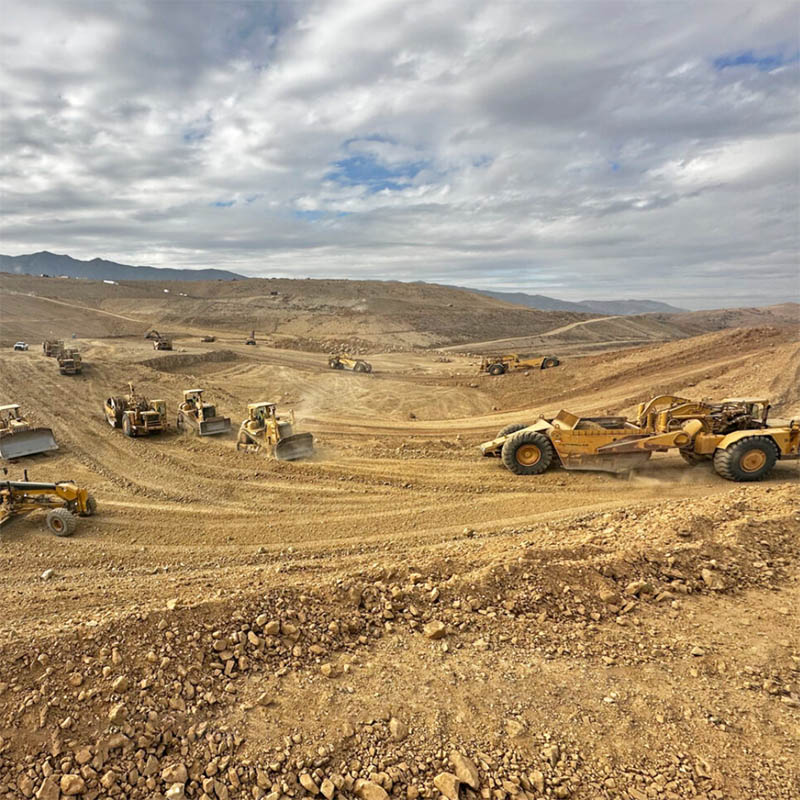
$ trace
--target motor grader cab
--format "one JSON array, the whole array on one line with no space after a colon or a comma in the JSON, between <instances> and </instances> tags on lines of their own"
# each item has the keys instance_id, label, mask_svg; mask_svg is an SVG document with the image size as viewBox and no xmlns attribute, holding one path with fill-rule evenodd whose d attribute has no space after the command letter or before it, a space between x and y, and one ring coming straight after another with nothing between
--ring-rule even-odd
<instances>
[{"instance_id":1,"label":"motor grader cab","mask_svg":"<svg viewBox=\"0 0 800 800\"><path fill-rule=\"evenodd\" d=\"M684 460L691 465L710 460L716 472L725 479L742 482L759 480L767 476L778 460L797 459L800 455L800 420L793 420L787 425L771 427L768 423L769 401L761 399L729 399L717 402L698 402L671 395L662 395L638 406L636 421L630 421L623 417L580 417L563 410L551 419L541 418L532 425L518 424L502 429L494 440L484 443L480 448L484 456L499 456L506 467L516 474L541 474L552 464L559 463L567 469L625 472L643 464L653 453L677 450Z\"/></svg>"},{"instance_id":2,"label":"motor grader cab","mask_svg":"<svg viewBox=\"0 0 800 800\"><path fill-rule=\"evenodd\" d=\"M44 427L32 427L28 421L21 412L19 404L0 405L0 457L9 460L58 449L52 430Z\"/></svg>"},{"instance_id":3,"label":"motor grader cab","mask_svg":"<svg viewBox=\"0 0 800 800\"><path fill-rule=\"evenodd\" d=\"M129 394L107 398L104 404L104 414L107 422L113 428L121 428L125 436L134 437L155 434L167 430L167 406L164 400L150 400L144 396L137 394L132 383L129 383Z\"/></svg>"},{"instance_id":4,"label":"motor grader cab","mask_svg":"<svg viewBox=\"0 0 800 800\"><path fill-rule=\"evenodd\" d=\"M480 372L496 376L502 375L506 372L533 369L543 369L555 367L560 364L560 360L553 356L538 356L521 359L517 353L513 354L484 356L481 361Z\"/></svg>"},{"instance_id":5,"label":"motor grader cab","mask_svg":"<svg viewBox=\"0 0 800 800\"><path fill-rule=\"evenodd\" d=\"M372 364L362 359L355 358L347 353L333 354L329 358L329 367L333 369L338 369L342 370L347 369L361 373L372 373Z\"/></svg>"},{"instance_id":6,"label":"motor grader cab","mask_svg":"<svg viewBox=\"0 0 800 800\"><path fill-rule=\"evenodd\" d=\"M45 356L50 357L57 357L64 348L64 344L63 340L57 340L45 339L42 344L42 349Z\"/></svg>"},{"instance_id":7,"label":"motor grader cab","mask_svg":"<svg viewBox=\"0 0 800 800\"><path fill-rule=\"evenodd\" d=\"M59 372L63 375L70 375L81 374L83 367L81 353L75 349L62 349L58 356Z\"/></svg>"},{"instance_id":8,"label":"motor grader cab","mask_svg":"<svg viewBox=\"0 0 800 800\"><path fill-rule=\"evenodd\" d=\"M262 402L248 404L248 417L241 423L237 443L237 449L252 452L266 451L270 456L280 460L294 460L309 457L313 454L313 436L309 433L294 433L294 415L292 411L288 418L278 415L276 403Z\"/></svg>"},{"instance_id":9,"label":"motor grader cab","mask_svg":"<svg viewBox=\"0 0 800 800\"><path fill-rule=\"evenodd\" d=\"M183 401L179 404L176 425L179 430L192 430L201 436L214 435L228 432L231 428L231 423L229 418L222 417L217 415L216 407L212 404L203 401L203 389L191 389L183 391Z\"/></svg>"},{"instance_id":10,"label":"motor grader cab","mask_svg":"<svg viewBox=\"0 0 800 800\"><path fill-rule=\"evenodd\" d=\"M30 482L25 470L23 481L0 480L0 527L15 517L24 516L37 511L46 510L45 522L50 531L59 537L71 536L77 526L79 517L91 516L96 513L97 503L90 493L69 480L52 483Z\"/></svg>"}]
</instances>

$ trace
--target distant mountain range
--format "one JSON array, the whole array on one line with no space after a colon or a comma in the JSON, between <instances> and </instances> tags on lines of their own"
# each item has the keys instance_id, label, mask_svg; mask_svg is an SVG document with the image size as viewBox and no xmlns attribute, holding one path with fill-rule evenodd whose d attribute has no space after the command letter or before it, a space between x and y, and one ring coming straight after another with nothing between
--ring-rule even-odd
<instances>
[{"instance_id":1,"label":"distant mountain range","mask_svg":"<svg viewBox=\"0 0 800 800\"><path fill-rule=\"evenodd\" d=\"M217 269L203 269L197 270L124 265L98 258L88 261L81 261L70 256L43 251L36 253L16 256L0 255L0 271L14 274L45 275L53 277L64 276L97 280L146 280L169 281L233 280L247 279L246 277L230 271ZM548 311L566 311L604 315L632 315L655 312L676 313L685 310L661 302L649 300L621 300L569 302L538 294L534 295L521 292L500 292L457 286L449 286L529 308Z\"/></svg>"},{"instance_id":2,"label":"distant mountain range","mask_svg":"<svg viewBox=\"0 0 800 800\"><path fill-rule=\"evenodd\" d=\"M686 310L662 302L649 300L588 300L577 302L565 301L538 294L534 295L521 292L500 292L464 287L454 287L488 296L503 301L540 310L553 311L568 311L584 313L593 313L601 315L633 315L656 312L665 313L678 313Z\"/></svg>"},{"instance_id":3,"label":"distant mountain range","mask_svg":"<svg viewBox=\"0 0 800 800\"><path fill-rule=\"evenodd\" d=\"M16 256L0 255L0 271L16 274L38 275L43 274L53 277L64 276L97 280L156 280L179 281L208 280L237 280L245 277L229 271L214 269L206 269L196 270L124 265L98 258L88 261L80 261L69 256L43 251L38 253Z\"/></svg>"}]
</instances>

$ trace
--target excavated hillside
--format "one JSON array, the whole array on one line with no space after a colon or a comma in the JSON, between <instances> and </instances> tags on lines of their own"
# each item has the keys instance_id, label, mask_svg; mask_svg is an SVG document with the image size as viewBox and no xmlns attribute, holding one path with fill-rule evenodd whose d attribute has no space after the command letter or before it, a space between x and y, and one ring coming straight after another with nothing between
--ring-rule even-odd
<instances>
[{"instance_id":1,"label":"excavated hillside","mask_svg":"<svg viewBox=\"0 0 800 800\"><path fill-rule=\"evenodd\" d=\"M120 287L65 280L55 296L29 297L47 278L16 285L2 276L2 336L15 340L21 325L32 346L26 353L0 349L0 403L19 402L35 423L52 427L60 450L5 464L11 478L73 479L97 497L98 515L81 519L72 538L56 538L44 528L42 511L0 527L0 799L297 800L531 800L559 798L578 800L794 800L800 793L800 461L784 461L760 484L723 481L707 464L691 467L673 453L656 454L645 467L625 476L551 469L537 477L517 477L476 447L506 425L558 410L620 414L655 392L699 397L770 396L777 417L800 417L800 330L790 324L735 328L562 360L560 367L494 377L477 373L477 359L465 354L376 347L383 332L371 339L372 375L330 370L321 348L330 324L310 309L275 314L275 320L320 319L309 348L244 345L245 315L215 325L201 314L163 326L176 335L174 352L155 352L141 334L171 302L146 285L139 297L114 295ZM255 400L274 400L316 439L313 459L289 463L235 450L236 426ZM141 393L167 401L171 431L153 438L127 438L103 417L103 399L124 392L130 379ZM180 391L198 384L235 426L229 436L199 438L174 431ZM37 345L52 329L51 307L60 311L64 332L77 331L86 369L81 376L63 376ZM503 307L486 305L450 337L464 336ZM434 337L435 313L422 307L423 341ZM216 299L180 298L187 303L214 309ZM550 319L551 331L582 320ZM461 301L443 294L431 308Z\"/></svg>"}]
</instances>

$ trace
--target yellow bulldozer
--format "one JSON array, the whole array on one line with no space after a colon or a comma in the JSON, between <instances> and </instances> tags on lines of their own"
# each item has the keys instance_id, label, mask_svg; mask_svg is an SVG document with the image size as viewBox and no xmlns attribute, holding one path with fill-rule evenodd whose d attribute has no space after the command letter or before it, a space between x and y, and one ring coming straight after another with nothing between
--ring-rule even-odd
<instances>
[{"instance_id":1,"label":"yellow bulldozer","mask_svg":"<svg viewBox=\"0 0 800 800\"><path fill-rule=\"evenodd\" d=\"M200 436L214 435L228 432L231 428L230 418L218 416L214 405L203 401L203 389L190 389L183 392L183 401L179 404L176 425L178 431L192 430Z\"/></svg>"},{"instance_id":2,"label":"yellow bulldozer","mask_svg":"<svg viewBox=\"0 0 800 800\"><path fill-rule=\"evenodd\" d=\"M247 404L248 417L241 423L237 441L237 449L252 452L266 451L270 456L280 460L294 460L309 457L313 454L313 436L309 433L294 433L295 415L292 411L287 419L277 415L276 403L262 402Z\"/></svg>"},{"instance_id":3,"label":"yellow bulldozer","mask_svg":"<svg viewBox=\"0 0 800 800\"><path fill-rule=\"evenodd\" d=\"M0 457L9 460L58 449L52 429L43 427L33 427L23 415L18 404L0 405Z\"/></svg>"},{"instance_id":4,"label":"yellow bulldozer","mask_svg":"<svg viewBox=\"0 0 800 800\"><path fill-rule=\"evenodd\" d=\"M104 414L107 422L113 428L121 428L124 434L129 437L134 437L153 434L168 430L166 400L151 400L136 393L133 384L129 383L129 391L127 395L114 396L107 398L104 404Z\"/></svg>"},{"instance_id":5,"label":"yellow bulldozer","mask_svg":"<svg viewBox=\"0 0 800 800\"><path fill-rule=\"evenodd\" d=\"M483 455L500 457L504 465L517 475L538 475L555 463L567 469L625 472L645 463L653 452L676 450L689 465L710 461L718 475L726 479L740 482L760 480L767 476L778 460L796 459L800 457L800 418L779 426L768 425L769 402L763 399L733 398L715 402L697 402L673 395L661 395L639 405L636 419L632 421L620 416L580 417L562 409L553 419L541 418L530 426L520 422L503 428L494 439L479 446Z\"/></svg>"},{"instance_id":6,"label":"yellow bulldozer","mask_svg":"<svg viewBox=\"0 0 800 800\"><path fill-rule=\"evenodd\" d=\"M64 348L58 353L57 357L59 368L59 372L63 375L70 375L81 374L83 370L83 366L81 354L77 349L69 348Z\"/></svg>"},{"instance_id":7,"label":"yellow bulldozer","mask_svg":"<svg viewBox=\"0 0 800 800\"><path fill-rule=\"evenodd\" d=\"M23 516L41 510L46 510L45 524L57 536L63 537L73 535L78 523L77 517L91 516L96 513L97 504L94 498L86 489L80 488L72 481L63 481L52 483L30 482L26 470L23 481L0 480L0 527L15 517Z\"/></svg>"},{"instance_id":8,"label":"yellow bulldozer","mask_svg":"<svg viewBox=\"0 0 800 800\"><path fill-rule=\"evenodd\" d=\"M372 364L362 359L356 358L346 353L335 354L330 356L328 362L330 368L343 370L348 369L354 372L365 373L372 373Z\"/></svg>"},{"instance_id":9,"label":"yellow bulldozer","mask_svg":"<svg viewBox=\"0 0 800 800\"><path fill-rule=\"evenodd\" d=\"M522 358L517 354L513 354L484 356L481 361L480 372L496 376L502 375L508 372L533 369L543 369L555 367L560 364L560 360L554 356L541 356Z\"/></svg>"}]
</instances>

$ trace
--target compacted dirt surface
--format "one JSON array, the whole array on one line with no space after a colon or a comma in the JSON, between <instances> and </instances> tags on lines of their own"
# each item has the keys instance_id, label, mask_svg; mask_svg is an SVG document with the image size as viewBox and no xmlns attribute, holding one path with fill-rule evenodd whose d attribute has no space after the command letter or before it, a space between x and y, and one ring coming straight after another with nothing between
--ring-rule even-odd
<instances>
[{"instance_id":1,"label":"compacted dirt surface","mask_svg":"<svg viewBox=\"0 0 800 800\"><path fill-rule=\"evenodd\" d=\"M516 477L476 448L503 426L557 411L631 413L637 403L663 391L692 397L761 396L772 398L776 418L800 417L800 345L797 325L760 324L622 350L565 357L560 368L494 377L478 374L476 358L454 352L372 348L373 375L329 370L322 344L248 347L226 328L172 325L176 351L154 353L135 307L105 308L86 315L83 376L62 376L33 340L29 352L0 351L0 402L19 402L36 423L51 425L61 449L5 465L11 479L72 480L90 489L100 508L69 539L52 536L38 513L0 527L3 614L0 627L0 798L318 798L493 800L549 798L787 800L800 796L800 514L798 462L783 462L759 484L734 484L664 453L630 476L554 469L539 477ZM235 450L235 434L249 401L274 400L316 438L314 458L287 464ZM145 395L168 401L171 431L158 437L129 439L107 425L102 413L103 398L125 392L128 379ZM234 425L229 436L200 438L174 432L180 391L198 385ZM49 334L49 320L32 316L31 300L1 299L8 327L17 313L30 338ZM199 329L219 336L213 344L199 342Z\"/></svg>"}]
</instances>

